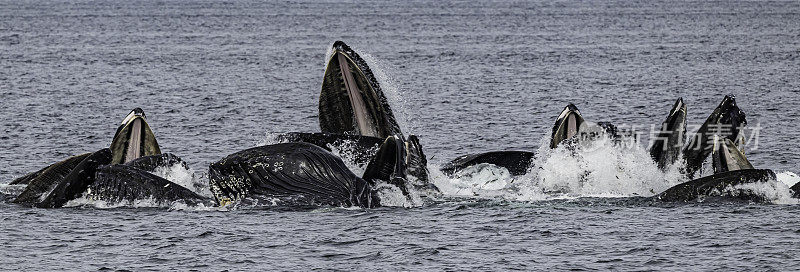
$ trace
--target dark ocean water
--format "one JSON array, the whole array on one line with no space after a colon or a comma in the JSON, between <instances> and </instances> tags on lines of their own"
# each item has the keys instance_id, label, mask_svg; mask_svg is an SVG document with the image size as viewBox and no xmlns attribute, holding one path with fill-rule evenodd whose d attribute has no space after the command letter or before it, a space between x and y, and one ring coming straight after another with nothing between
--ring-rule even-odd
<instances>
[{"instance_id":1,"label":"dark ocean water","mask_svg":"<svg viewBox=\"0 0 800 272\"><path fill-rule=\"evenodd\" d=\"M231 153L267 142L272 133L319 130L316 113L327 47L341 39L361 52L379 76L405 132L420 135L435 179L445 195L413 208L282 210L273 208L225 210L187 207L101 209L91 205L54 210L33 209L0 203L0 257L3 270L99 269L177 270L514 270L796 270L800 262L800 219L798 205L782 197L786 186L771 191L775 204L715 203L676 205L615 197L652 195L652 189L679 182L652 171L640 161L642 150L611 156L626 167L637 186L606 180L602 164L585 166L598 171L589 185L557 199L539 196L537 186L504 190L475 184L498 179L498 175L476 175L475 180L451 180L436 174L437 166L461 154L504 149L537 150L561 109L570 101L578 106L586 119L640 127L647 135L650 125L661 123L675 99L682 96L689 107L689 125L699 125L726 94L735 94L759 142L748 144L748 157L755 166L786 174L800 170L800 109L800 2L621 1L509 2L344 2L100 1L96 2L0 1L0 184L72 155L107 147L118 124L133 107L143 108L163 150L183 157L201 182L209 164ZM572 161L546 158L534 180L541 177L569 188Z\"/></svg>"}]
</instances>

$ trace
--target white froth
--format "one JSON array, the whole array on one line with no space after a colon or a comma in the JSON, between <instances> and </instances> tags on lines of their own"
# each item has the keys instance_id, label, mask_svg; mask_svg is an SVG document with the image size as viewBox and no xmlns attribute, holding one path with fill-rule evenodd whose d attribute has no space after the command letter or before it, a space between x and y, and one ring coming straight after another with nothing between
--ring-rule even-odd
<instances>
[{"instance_id":1,"label":"white froth","mask_svg":"<svg viewBox=\"0 0 800 272\"><path fill-rule=\"evenodd\" d=\"M186 168L179 163L171 166L159 166L151 173L190 190L202 196L211 197L213 196L208 186L208 182L197 178L192 170Z\"/></svg>"}]
</instances>

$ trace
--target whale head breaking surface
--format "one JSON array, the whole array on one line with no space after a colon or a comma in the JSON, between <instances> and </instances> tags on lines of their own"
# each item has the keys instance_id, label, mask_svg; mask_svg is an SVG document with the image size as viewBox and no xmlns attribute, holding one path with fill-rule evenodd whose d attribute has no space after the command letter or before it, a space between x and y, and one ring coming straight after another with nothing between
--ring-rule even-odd
<instances>
[{"instance_id":1,"label":"whale head breaking surface","mask_svg":"<svg viewBox=\"0 0 800 272\"><path fill-rule=\"evenodd\" d=\"M553 127L550 147L555 148L563 141L571 138L577 135L584 127L584 120L580 112L575 105L570 103L564 109L557 119Z\"/></svg>"},{"instance_id":2,"label":"whale head breaking surface","mask_svg":"<svg viewBox=\"0 0 800 272\"><path fill-rule=\"evenodd\" d=\"M384 139L393 135L402 135L401 131L384 94L376 78L364 60L353 50L343 42L337 40L332 46L332 52L328 60L319 100L319 124L322 132L352 134L375 137Z\"/></svg>"},{"instance_id":3,"label":"whale head breaking surface","mask_svg":"<svg viewBox=\"0 0 800 272\"><path fill-rule=\"evenodd\" d=\"M141 157L161 154L160 148L152 131L146 121L146 117L142 109L136 108L127 115L117 130L111 144L112 158L111 164L122 164L136 159Z\"/></svg>"}]
</instances>

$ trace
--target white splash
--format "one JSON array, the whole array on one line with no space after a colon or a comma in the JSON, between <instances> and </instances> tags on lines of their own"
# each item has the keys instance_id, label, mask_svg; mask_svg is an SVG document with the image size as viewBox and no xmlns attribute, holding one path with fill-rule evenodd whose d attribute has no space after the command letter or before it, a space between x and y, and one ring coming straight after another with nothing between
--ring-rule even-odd
<instances>
[{"instance_id":1,"label":"white splash","mask_svg":"<svg viewBox=\"0 0 800 272\"><path fill-rule=\"evenodd\" d=\"M786 172L777 173L776 176L777 180L783 183L789 187L791 187L800 182L800 176L799 176L795 173L788 171L784 171Z\"/></svg>"},{"instance_id":2,"label":"white splash","mask_svg":"<svg viewBox=\"0 0 800 272\"><path fill-rule=\"evenodd\" d=\"M408 135L413 134L415 128L411 126L414 120L410 113L413 112L409 110L405 99L396 82L386 71L392 71L397 69L391 69L390 65L367 53L365 53L359 50L352 49L358 54L367 62L388 101L399 127Z\"/></svg>"},{"instance_id":3,"label":"white splash","mask_svg":"<svg viewBox=\"0 0 800 272\"><path fill-rule=\"evenodd\" d=\"M102 200L95 200L82 196L82 197L68 201L63 207L91 207L100 209L129 208L163 208L171 210L192 211L229 211L228 207L205 206L204 204L200 203L196 205L190 205L181 200L170 202L159 201L152 198L143 199L139 199L132 201L127 200L114 202L110 202Z\"/></svg>"},{"instance_id":4,"label":"white splash","mask_svg":"<svg viewBox=\"0 0 800 272\"><path fill-rule=\"evenodd\" d=\"M201 180L195 176L194 171L183 166L183 165L179 163L171 166L160 166L154 169L153 174L190 190L202 196L211 197L213 196L206 181Z\"/></svg>"},{"instance_id":5,"label":"white splash","mask_svg":"<svg viewBox=\"0 0 800 272\"><path fill-rule=\"evenodd\" d=\"M256 144L256 146L261 146L279 144L288 142L285 138L281 136L284 133L267 132L264 139L263 139Z\"/></svg>"},{"instance_id":6,"label":"white splash","mask_svg":"<svg viewBox=\"0 0 800 272\"><path fill-rule=\"evenodd\" d=\"M18 185L12 185L5 183L7 184L0 184L0 194L4 195L8 198L14 198L24 191L27 186L27 185L22 184Z\"/></svg>"},{"instance_id":7,"label":"white splash","mask_svg":"<svg viewBox=\"0 0 800 272\"><path fill-rule=\"evenodd\" d=\"M395 207L406 207L404 208L418 207L422 206L423 202L418 192L412 188L407 188L409 195L408 197L404 195L399 187L382 181L379 181L375 183L374 189L376 192L382 206Z\"/></svg>"},{"instance_id":8,"label":"white splash","mask_svg":"<svg viewBox=\"0 0 800 272\"><path fill-rule=\"evenodd\" d=\"M331 153L339 157L352 172L358 176L362 176L365 171L367 166L367 162L362 163L358 162L364 160L359 160L359 153L354 151L359 149L359 147L355 147L356 143L352 141L344 140L345 141L338 142L334 144L329 144L328 147L331 151ZM369 150L369 154L373 154L377 153L380 146L376 145Z\"/></svg>"},{"instance_id":9,"label":"white splash","mask_svg":"<svg viewBox=\"0 0 800 272\"><path fill-rule=\"evenodd\" d=\"M626 197L631 196L652 196L680 182L672 182L666 179L646 150L637 145L626 147L615 145L612 139L602 137L593 141L584 141L573 146L563 145L551 150L544 139L540 145L539 154L533 163L534 167L527 173L525 181L530 182L521 187L530 190L540 190L535 195L542 193L579 197L610 196ZM529 198L523 192L519 197L523 199Z\"/></svg>"},{"instance_id":10,"label":"white splash","mask_svg":"<svg viewBox=\"0 0 800 272\"><path fill-rule=\"evenodd\" d=\"M793 198L792 193L788 186L783 182L776 180L769 180L767 181L735 185L726 187L720 194L723 195L733 195L735 196L740 194L755 195L762 197L766 202L774 204L800 204L800 199Z\"/></svg>"},{"instance_id":11,"label":"white splash","mask_svg":"<svg viewBox=\"0 0 800 272\"><path fill-rule=\"evenodd\" d=\"M665 173L660 170L645 149L637 145L622 146L615 144L613 140L606 137L571 145L564 144L554 149L549 149L549 137L544 137L540 142L540 147L526 175L514 177L505 169L489 165L477 165L462 170L451 179L437 171L431 171L434 182L444 194L462 196L494 197L499 196L508 200L529 201L586 197L615 197L652 196L685 181L676 165L670 167Z\"/></svg>"}]
</instances>

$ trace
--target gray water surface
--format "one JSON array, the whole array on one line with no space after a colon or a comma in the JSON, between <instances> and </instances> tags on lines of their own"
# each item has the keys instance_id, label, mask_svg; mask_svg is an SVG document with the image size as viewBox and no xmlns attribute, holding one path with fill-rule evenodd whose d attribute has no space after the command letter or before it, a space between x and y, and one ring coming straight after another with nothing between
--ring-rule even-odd
<instances>
[{"instance_id":1,"label":"gray water surface","mask_svg":"<svg viewBox=\"0 0 800 272\"><path fill-rule=\"evenodd\" d=\"M419 135L433 168L462 154L505 149L535 150L566 103L575 103L587 119L646 127L662 122L674 100L682 96L689 107L689 124L699 125L727 93L735 94L740 107L748 114L749 127L759 127L759 145L747 152L754 166L782 172L800 170L800 125L800 2L623 1L507 2L408 1L404 2L96 1L0 1L0 184L69 156L107 147L119 122L134 106L143 108L163 150L183 157L201 178L209 164L231 153L263 143L270 133L319 131L316 112L327 47L341 39L367 56L373 69L389 77L384 86L405 132ZM556 268L566 270L796 270L800 262L800 220L798 206L742 203L671 205L612 199L586 199L527 201L446 196L424 206L412 208L284 210L272 209L219 210L79 207L45 211L0 203L0 256L4 270L119 270L256 270L532 270Z\"/></svg>"}]
</instances>

